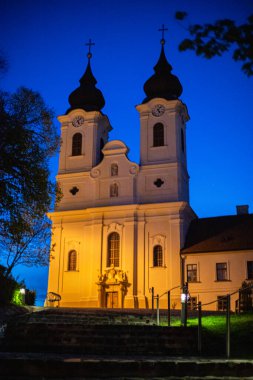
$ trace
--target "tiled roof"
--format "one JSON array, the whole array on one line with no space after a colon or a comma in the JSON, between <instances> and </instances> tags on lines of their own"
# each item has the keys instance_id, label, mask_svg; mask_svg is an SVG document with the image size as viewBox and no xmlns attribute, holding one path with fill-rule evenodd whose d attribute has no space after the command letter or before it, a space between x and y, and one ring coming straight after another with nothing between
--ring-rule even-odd
<instances>
[{"instance_id":1,"label":"tiled roof","mask_svg":"<svg viewBox=\"0 0 253 380\"><path fill-rule=\"evenodd\" d=\"M238 215L196 219L191 222L186 238L185 244L181 252L182 253L219 252L221 251L242 250L253 249L253 214L246 214L244 215Z\"/></svg>"}]
</instances>

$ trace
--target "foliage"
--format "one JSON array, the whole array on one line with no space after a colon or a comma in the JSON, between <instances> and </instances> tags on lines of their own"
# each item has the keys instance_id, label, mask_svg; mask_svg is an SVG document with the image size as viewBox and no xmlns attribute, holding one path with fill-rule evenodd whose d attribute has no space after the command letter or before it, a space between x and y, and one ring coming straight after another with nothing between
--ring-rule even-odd
<instances>
[{"instance_id":1,"label":"foliage","mask_svg":"<svg viewBox=\"0 0 253 380\"><path fill-rule=\"evenodd\" d=\"M26 289L25 298L25 304L31 306L35 305L36 296L36 292L37 291L33 290Z\"/></svg>"},{"instance_id":2,"label":"foliage","mask_svg":"<svg viewBox=\"0 0 253 380\"><path fill-rule=\"evenodd\" d=\"M239 295L240 311L244 312L253 311L253 281L243 281L241 288L241 292L240 290Z\"/></svg>"},{"instance_id":3,"label":"foliage","mask_svg":"<svg viewBox=\"0 0 253 380\"><path fill-rule=\"evenodd\" d=\"M11 272L14 266L21 263L27 265L45 265L48 260L49 245L45 244L49 239L49 221L45 218L45 214L49 209L54 198L58 196L57 186L49 179L49 159L57 150L59 146L59 140L53 122L53 112L45 104L40 94L29 89L21 87L13 94L0 91L0 244L2 255L7 261L7 275Z\"/></svg>"},{"instance_id":4,"label":"foliage","mask_svg":"<svg viewBox=\"0 0 253 380\"><path fill-rule=\"evenodd\" d=\"M179 51L194 50L196 55L205 57L205 58L209 59L215 56L220 56L229 49L233 49L233 60L243 62L242 69L247 76L253 76L253 15L250 15L245 23L237 26L234 20L226 19L218 20L212 23L188 25L187 29L191 37L185 39L179 44ZM187 16L187 12L176 12L175 18L180 21L184 20Z\"/></svg>"},{"instance_id":5,"label":"foliage","mask_svg":"<svg viewBox=\"0 0 253 380\"><path fill-rule=\"evenodd\" d=\"M17 282L12 276L8 276L8 278L5 274L5 268L2 266L0 266L0 306L6 305L10 304L13 298L14 293L18 288L19 290L19 286Z\"/></svg>"},{"instance_id":6,"label":"foliage","mask_svg":"<svg viewBox=\"0 0 253 380\"><path fill-rule=\"evenodd\" d=\"M13 304L20 306L24 305L23 295L21 293L19 288L15 290L13 294L12 301Z\"/></svg>"},{"instance_id":7,"label":"foliage","mask_svg":"<svg viewBox=\"0 0 253 380\"><path fill-rule=\"evenodd\" d=\"M231 353L233 357L249 358L253 359L252 344L253 346L253 313L238 314L231 314L230 318L231 324ZM203 354L210 356L225 356L226 348L225 344L226 328L226 314L218 315L202 316L202 323L203 331L202 342ZM187 326L192 327L198 326L198 318L188 318ZM172 326L181 326L181 321L179 317L172 317Z\"/></svg>"},{"instance_id":8,"label":"foliage","mask_svg":"<svg viewBox=\"0 0 253 380\"><path fill-rule=\"evenodd\" d=\"M50 227L52 226L46 216L40 218L35 216L31 216L31 219L28 219L29 227L25 230L21 224L20 226L18 221L16 224L14 219L4 230L5 238L0 240L0 245L3 249L2 256L6 261L8 268L6 272L8 274L18 264L22 264L29 267L36 266L47 266L49 259L49 252L51 232Z\"/></svg>"},{"instance_id":9,"label":"foliage","mask_svg":"<svg viewBox=\"0 0 253 380\"><path fill-rule=\"evenodd\" d=\"M10 274L6 276L6 268L0 265L0 306L10 305L12 303L19 306L24 305L29 305L31 306L35 304L36 296L36 290L30 290L25 288L25 284L23 281L19 282ZM21 288L25 289L25 293L23 296L20 291Z\"/></svg>"}]
</instances>

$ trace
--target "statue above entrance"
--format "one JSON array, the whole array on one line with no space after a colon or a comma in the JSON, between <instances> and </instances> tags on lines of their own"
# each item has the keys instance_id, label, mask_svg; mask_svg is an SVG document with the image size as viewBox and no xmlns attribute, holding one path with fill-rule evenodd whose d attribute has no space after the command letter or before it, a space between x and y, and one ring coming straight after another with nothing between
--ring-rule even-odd
<instances>
[{"instance_id":1,"label":"statue above entrance","mask_svg":"<svg viewBox=\"0 0 253 380\"><path fill-rule=\"evenodd\" d=\"M104 273L105 274L100 274L98 277L98 283L108 284L117 283L126 283L128 282L126 272L125 272L120 269L116 269L113 264L112 264L109 269L105 270Z\"/></svg>"},{"instance_id":2,"label":"statue above entrance","mask_svg":"<svg viewBox=\"0 0 253 380\"><path fill-rule=\"evenodd\" d=\"M127 292L127 287L129 286L127 277L126 272L120 269L115 268L113 264L112 264L109 269L106 269L103 274L99 274L97 283L98 287L98 307L117 308L124 308L124 298Z\"/></svg>"}]
</instances>

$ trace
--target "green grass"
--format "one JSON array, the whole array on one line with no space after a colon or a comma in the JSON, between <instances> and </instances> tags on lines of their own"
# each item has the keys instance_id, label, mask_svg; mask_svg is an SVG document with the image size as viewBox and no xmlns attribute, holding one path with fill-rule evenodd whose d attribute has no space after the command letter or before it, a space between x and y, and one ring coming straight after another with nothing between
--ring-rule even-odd
<instances>
[{"instance_id":1,"label":"green grass","mask_svg":"<svg viewBox=\"0 0 253 380\"><path fill-rule=\"evenodd\" d=\"M249 314L231 315L230 319L231 323L231 357L246 358L253 359L253 313L247 313ZM222 316L206 316L202 317L202 325L203 329L202 338L203 336L202 342L203 354L213 356L225 356L226 352L226 315ZM198 326L198 318L189 318L188 321L187 326ZM181 322L179 318L172 317L171 326L180 326ZM166 325L165 320L162 320L162 325Z\"/></svg>"}]
</instances>

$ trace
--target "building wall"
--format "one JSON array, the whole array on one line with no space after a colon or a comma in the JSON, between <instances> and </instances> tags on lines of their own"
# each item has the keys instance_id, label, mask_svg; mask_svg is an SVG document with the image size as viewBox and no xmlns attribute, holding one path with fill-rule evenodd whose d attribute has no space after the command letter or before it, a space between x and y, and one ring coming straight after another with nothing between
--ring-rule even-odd
<instances>
[{"instance_id":1,"label":"building wall","mask_svg":"<svg viewBox=\"0 0 253 380\"><path fill-rule=\"evenodd\" d=\"M201 301L203 305L210 302L216 301L218 296L223 296L237 291L241 286L243 281L247 280L247 261L253 261L253 251L236 251L214 252L209 252L194 254L189 254L185 255L185 278L187 281L187 265L192 264L197 264L197 282L189 282L189 291L191 296L197 298L197 301ZM227 267L227 280L223 281L217 281L216 263L225 263ZM203 306L203 310L217 310L218 308L217 302L204 306ZM235 310L235 302L238 298L238 293L232 296L230 309Z\"/></svg>"},{"instance_id":2,"label":"building wall","mask_svg":"<svg viewBox=\"0 0 253 380\"><path fill-rule=\"evenodd\" d=\"M186 202L167 203L148 205L133 205L102 207L78 211L64 211L52 213L50 216L53 222L52 256L50 264L48 291L60 294L62 298L60 306L98 307L98 277L110 269L107 265L108 235L112 232L117 232L120 237L120 264L118 268L126 274L128 283L127 290L124 300L124 307L137 307L142 308L151 307L151 297L150 288L155 287L155 294L161 294L175 286L180 285L180 250L184 241L183 232L187 228L184 224L189 223L194 214ZM160 244L163 248L163 265L159 267L153 267L153 249L156 244ZM68 271L68 255L71 250L77 250L77 266L75 271ZM180 293L178 289L173 296L178 302ZM166 303L165 298L161 306Z\"/></svg>"}]
</instances>

